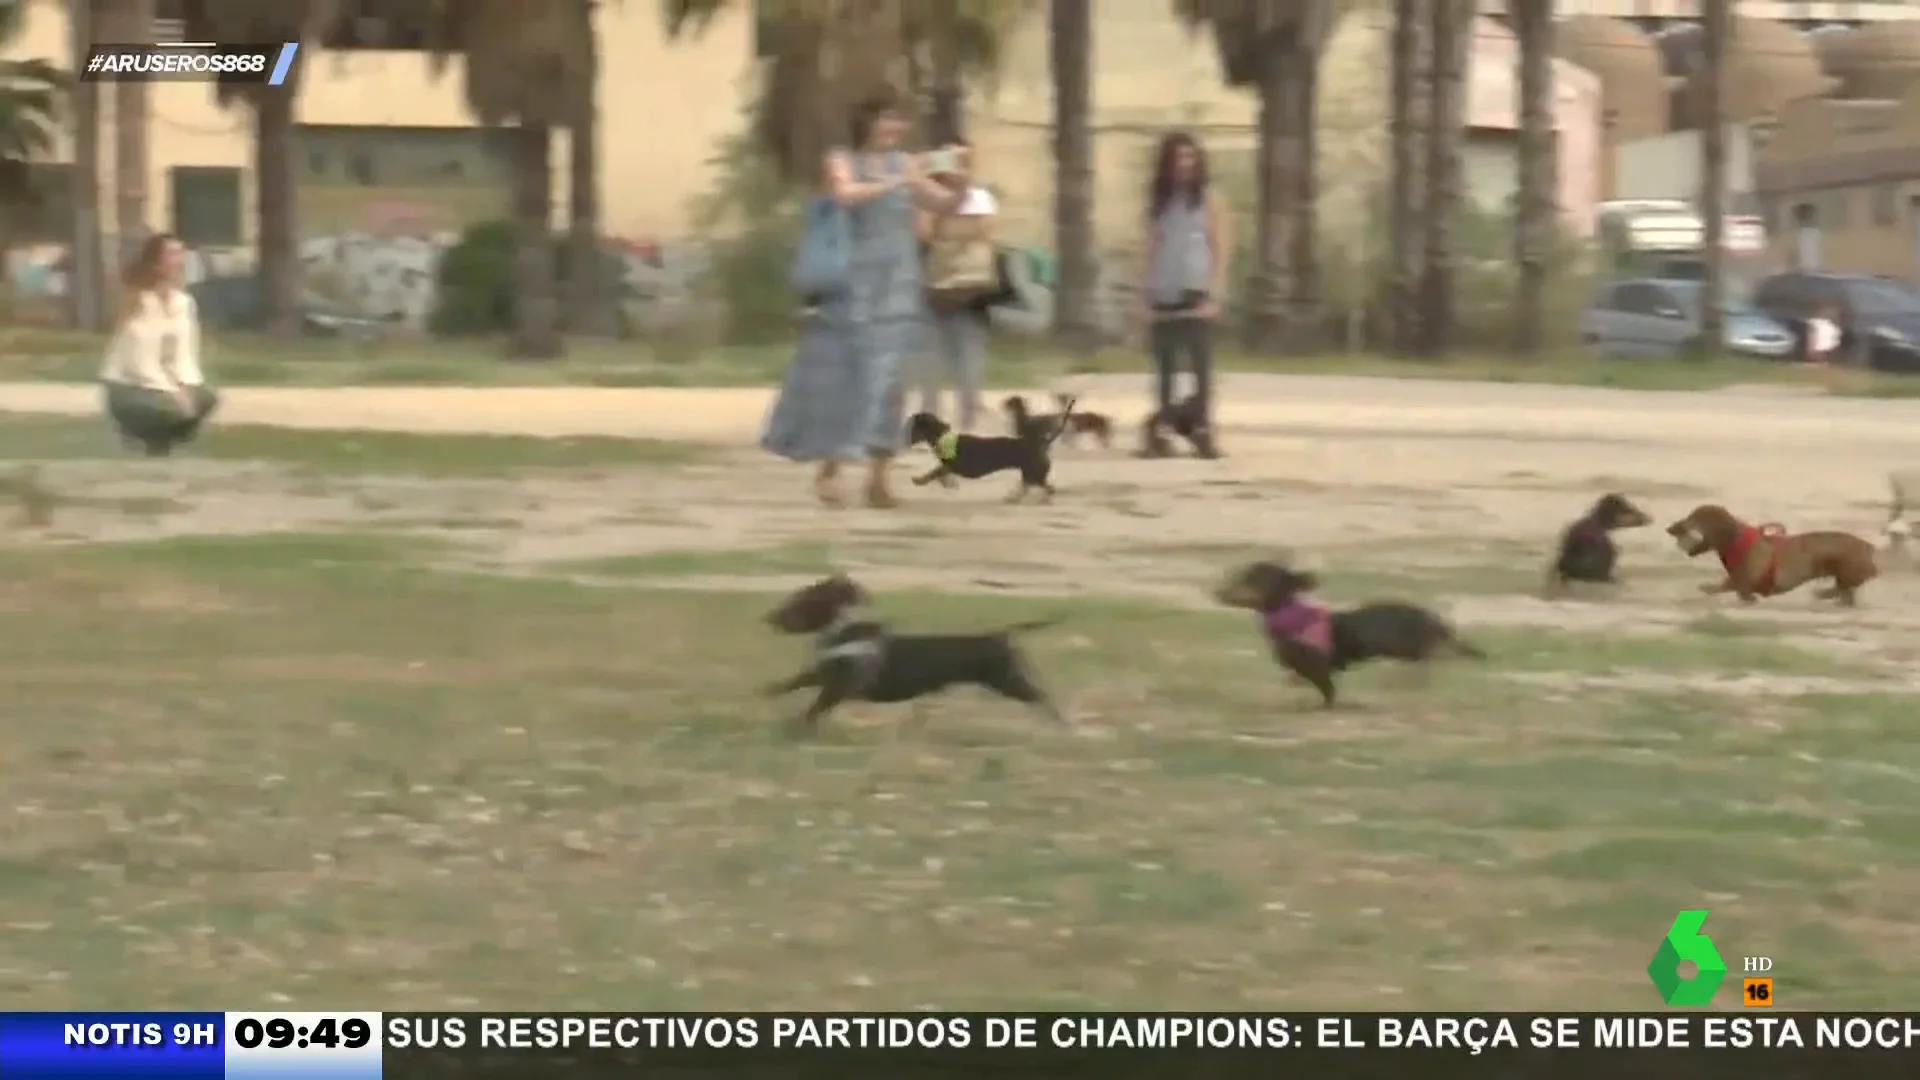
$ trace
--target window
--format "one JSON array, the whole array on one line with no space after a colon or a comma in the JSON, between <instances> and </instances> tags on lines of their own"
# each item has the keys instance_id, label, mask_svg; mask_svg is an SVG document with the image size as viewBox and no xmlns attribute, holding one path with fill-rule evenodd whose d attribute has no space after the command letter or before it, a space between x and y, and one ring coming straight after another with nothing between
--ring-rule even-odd
<instances>
[{"instance_id":1,"label":"window","mask_svg":"<svg viewBox=\"0 0 1920 1080\"><path fill-rule=\"evenodd\" d=\"M1619 310L1618 295L1619 289L1614 286L1608 285L1599 287L1590 303L1591 307L1596 310L1610 311Z\"/></svg>"},{"instance_id":2,"label":"window","mask_svg":"<svg viewBox=\"0 0 1920 1080\"><path fill-rule=\"evenodd\" d=\"M392 188L505 187L511 179L503 156L498 152L504 129L471 127L451 128L422 128L381 126L301 125L295 131L297 182L303 186Z\"/></svg>"},{"instance_id":3,"label":"window","mask_svg":"<svg viewBox=\"0 0 1920 1080\"><path fill-rule=\"evenodd\" d=\"M1618 287L1615 295L1614 308L1627 313L1650 316L1656 314L1660 308L1671 306L1659 289L1646 284L1626 284Z\"/></svg>"},{"instance_id":4,"label":"window","mask_svg":"<svg viewBox=\"0 0 1920 1080\"><path fill-rule=\"evenodd\" d=\"M237 168L214 166L175 166L169 171L172 230L188 246L226 247L239 246L243 241L241 171Z\"/></svg>"},{"instance_id":5,"label":"window","mask_svg":"<svg viewBox=\"0 0 1920 1080\"><path fill-rule=\"evenodd\" d=\"M28 163L26 177L31 199L4 211L4 221L11 234L10 239L15 244L40 243L68 243L72 235L71 175L69 166L63 163Z\"/></svg>"},{"instance_id":6,"label":"window","mask_svg":"<svg viewBox=\"0 0 1920 1080\"><path fill-rule=\"evenodd\" d=\"M1898 204L1899 190L1896 184L1884 184L1874 187L1872 194L1872 223L1876 226L1890 226L1896 224L1898 216Z\"/></svg>"},{"instance_id":7,"label":"window","mask_svg":"<svg viewBox=\"0 0 1920 1080\"><path fill-rule=\"evenodd\" d=\"M1822 227L1842 231L1848 229L1851 206L1851 191L1837 190L1828 193L1823 200L1820 216Z\"/></svg>"}]
</instances>

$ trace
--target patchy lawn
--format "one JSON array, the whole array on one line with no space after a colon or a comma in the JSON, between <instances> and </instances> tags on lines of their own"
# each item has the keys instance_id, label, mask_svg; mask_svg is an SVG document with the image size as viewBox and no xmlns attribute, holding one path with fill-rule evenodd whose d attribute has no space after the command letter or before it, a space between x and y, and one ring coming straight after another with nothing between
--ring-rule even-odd
<instances>
[{"instance_id":1,"label":"patchy lawn","mask_svg":"<svg viewBox=\"0 0 1920 1080\"><path fill-rule=\"evenodd\" d=\"M804 645L762 631L765 592L600 587L429 570L416 543L378 535L290 534L0 551L0 746L10 813L0 831L0 1005L9 1008L161 1008L258 998L300 1007L777 1008L997 1007L1644 1008L1655 1000L1642 970L1676 909L1704 905L1724 955L1771 955L1788 1006L1869 1009L1916 996L1920 860L1912 697L1872 693L1741 696L1688 690L1566 689L1520 681L1528 675L1802 673L1852 678L1864 664L1718 625L1631 636L1467 626L1494 661L1435 669L1422 689L1387 667L1355 674L1349 707L1327 713L1283 679L1235 613L1096 598L1064 600L886 591L877 606L900 626L960 628L1063 613L1068 621L1025 642L1078 729L1062 735L1018 706L967 690L940 699L924 731L903 734L900 707L847 707L814 745L783 742L776 729L791 708L752 691L803 662Z\"/></svg>"}]
</instances>

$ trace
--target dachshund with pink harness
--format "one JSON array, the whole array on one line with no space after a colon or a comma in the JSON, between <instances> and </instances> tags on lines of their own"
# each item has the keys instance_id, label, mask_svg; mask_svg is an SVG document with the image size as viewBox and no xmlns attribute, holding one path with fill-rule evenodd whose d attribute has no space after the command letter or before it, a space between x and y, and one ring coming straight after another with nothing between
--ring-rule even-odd
<instances>
[{"instance_id":1,"label":"dachshund with pink harness","mask_svg":"<svg viewBox=\"0 0 1920 1080\"><path fill-rule=\"evenodd\" d=\"M1227 576L1213 594L1219 603L1255 612L1276 661L1318 689L1327 707L1335 705L1337 694L1333 676L1360 662L1381 658L1419 664L1446 654L1484 660L1486 655L1458 638L1449 624L1427 608L1405 602L1375 602L1342 612L1314 602L1306 595L1320 586L1317 578L1274 561L1260 561L1245 566Z\"/></svg>"}]
</instances>

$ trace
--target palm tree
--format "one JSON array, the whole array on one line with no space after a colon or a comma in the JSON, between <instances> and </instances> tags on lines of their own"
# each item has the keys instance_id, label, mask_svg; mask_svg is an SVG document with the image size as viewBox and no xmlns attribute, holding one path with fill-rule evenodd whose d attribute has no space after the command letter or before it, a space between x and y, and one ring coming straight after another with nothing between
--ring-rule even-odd
<instances>
[{"instance_id":1,"label":"palm tree","mask_svg":"<svg viewBox=\"0 0 1920 1080\"><path fill-rule=\"evenodd\" d=\"M130 259L144 238L147 229L150 107L149 84L138 80L120 80L113 85L113 123L115 135L114 184L120 262ZM108 36L114 41L139 43L153 41L154 0L115 0L111 13L114 29Z\"/></svg>"},{"instance_id":2,"label":"palm tree","mask_svg":"<svg viewBox=\"0 0 1920 1080\"><path fill-rule=\"evenodd\" d=\"M1320 55L1340 7L1334 0L1174 0L1176 14L1190 26L1210 28L1228 85L1254 88L1258 96L1256 170L1255 264L1250 273L1251 297L1246 323L1246 346L1253 351L1275 353L1297 346L1316 328L1320 268L1316 238L1314 161L1315 95Z\"/></svg>"},{"instance_id":3,"label":"palm tree","mask_svg":"<svg viewBox=\"0 0 1920 1080\"><path fill-rule=\"evenodd\" d=\"M1516 38L1519 154L1518 159L1518 197L1515 222L1515 261L1518 269L1513 348L1524 359L1537 355L1543 343L1544 309L1553 242L1558 228L1557 175L1553 120L1554 86L1552 75L1553 14L1547 5L1521 3L1510 6L1510 22Z\"/></svg>"},{"instance_id":4,"label":"palm tree","mask_svg":"<svg viewBox=\"0 0 1920 1080\"><path fill-rule=\"evenodd\" d=\"M1093 208L1094 164L1091 124L1093 57L1092 0L1050 0L1048 33L1051 73L1054 85L1053 150L1055 171L1054 210L1054 244L1058 259L1053 334L1063 346L1088 352L1098 346L1099 332L1095 310L1097 278Z\"/></svg>"},{"instance_id":5,"label":"palm tree","mask_svg":"<svg viewBox=\"0 0 1920 1080\"><path fill-rule=\"evenodd\" d=\"M73 235L69 257L68 288L73 304L74 326L80 330L101 331L108 327L99 207L100 123L98 83L76 82L73 93L73 115L75 131L74 160L70 171L69 196L73 210ZM71 70L78 73L86 62L96 22L93 0L72 0L69 12Z\"/></svg>"},{"instance_id":6,"label":"palm tree","mask_svg":"<svg viewBox=\"0 0 1920 1080\"><path fill-rule=\"evenodd\" d=\"M519 359L542 360L564 356L565 343L560 330L551 221L553 200L552 131L578 122L581 72L594 45L592 27L570 4L539 0L440 0L446 30L441 47L457 47L464 60L464 98L479 122L499 128L512 177L510 218L515 230L515 297L509 355Z\"/></svg>"},{"instance_id":7,"label":"palm tree","mask_svg":"<svg viewBox=\"0 0 1920 1080\"><path fill-rule=\"evenodd\" d=\"M902 0L759 0L757 9L762 18L778 29L777 45L763 67L760 91L750 111L753 140L785 183L800 187L818 182L821 160L828 149L844 142L848 112L854 103L883 89L901 89L898 70L904 66L908 51L907 20ZM702 34L718 14L743 0L661 0L661 13L670 37Z\"/></svg>"},{"instance_id":8,"label":"palm tree","mask_svg":"<svg viewBox=\"0 0 1920 1080\"><path fill-rule=\"evenodd\" d=\"M1420 277L1424 263L1425 225L1422 221L1425 118L1418 105L1425 90L1430 60L1431 0L1394 0L1390 52L1391 74L1388 129L1392 164L1388 197L1389 268L1386 293L1389 351L1399 355L1412 355L1420 339L1419 310Z\"/></svg>"},{"instance_id":9,"label":"palm tree","mask_svg":"<svg viewBox=\"0 0 1920 1080\"><path fill-rule=\"evenodd\" d=\"M54 152L64 110L62 98L67 79L59 69L43 59L0 61L0 266L5 265L19 219L42 211L46 200L36 181L34 165L46 161ZM0 45L11 44L21 28L21 3L15 2L0 3Z\"/></svg>"},{"instance_id":10,"label":"palm tree","mask_svg":"<svg viewBox=\"0 0 1920 1080\"><path fill-rule=\"evenodd\" d=\"M930 143L946 144L964 135L965 86L962 71L962 53L960 0L925 0L909 26L909 39L916 42L924 40L930 61L930 105L927 129Z\"/></svg>"},{"instance_id":11,"label":"palm tree","mask_svg":"<svg viewBox=\"0 0 1920 1080\"><path fill-rule=\"evenodd\" d=\"M215 85L216 99L224 105L242 104L251 110L254 122L253 158L257 221L257 260L269 333L286 340L297 336L302 328L301 275L296 194L292 168L291 146L298 89L308 56L339 16L339 0L183 0L182 17L189 39L243 42L302 42L285 83L279 87L224 78Z\"/></svg>"},{"instance_id":12,"label":"palm tree","mask_svg":"<svg viewBox=\"0 0 1920 1080\"><path fill-rule=\"evenodd\" d=\"M1725 254L1724 231L1724 200L1727 171L1724 114L1724 93L1726 61L1732 30L1729 0L1707 0L1703 7L1702 42L1705 68L1700 93L1701 173L1700 204L1704 227L1703 241L1705 260L1699 348L1702 356L1711 357L1719 354L1724 338Z\"/></svg>"},{"instance_id":13,"label":"palm tree","mask_svg":"<svg viewBox=\"0 0 1920 1080\"><path fill-rule=\"evenodd\" d=\"M1431 0L1432 74L1427 123L1426 194L1423 207L1425 234L1420 294L1422 351L1431 356L1444 355L1452 346L1456 320L1454 224L1461 205L1467 72L1474 32L1475 0Z\"/></svg>"},{"instance_id":14,"label":"palm tree","mask_svg":"<svg viewBox=\"0 0 1920 1080\"><path fill-rule=\"evenodd\" d=\"M594 19L596 0L568 0L581 23L580 32L584 45L580 66L573 84L574 113L569 126L569 227L566 248L566 300L565 325L570 332L589 332L611 309L602 296L602 260L600 248L599 129L598 99L599 51Z\"/></svg>"}]
</instances>

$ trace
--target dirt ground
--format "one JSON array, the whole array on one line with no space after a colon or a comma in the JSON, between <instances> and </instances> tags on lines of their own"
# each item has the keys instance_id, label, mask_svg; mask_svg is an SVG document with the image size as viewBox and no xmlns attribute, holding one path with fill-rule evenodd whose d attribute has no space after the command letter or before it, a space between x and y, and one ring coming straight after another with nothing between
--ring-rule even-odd
<instances>
[{"instance_id":1,"label":"dirt ground","mask_svg":"<svg viewBox=\"0 0 1920 1080\"><path fill-rule=\"evenodd\" d=\"M1527 553L1524 578L1559 527L1601 491L1622 490L1664 521L1703 501L1722 501L1752 520L1873 532L1884 522L1887 471L1920 463L1920 417L1913 402L1805 397L1763 387L1708 393L1656 393L1547 386L1233 375L1223 390L1226 461L1143 462L1090 447L1063 450L1056 476L1064 494L1053 508L1002 508L1003 486L993 479L954 493L912 490L899 513L821 510L808 498L804 472L751 449L769 393L747 389L441 388L244 388L227 394L221 423L319 429L643 437L714 445L712 463L671 473L609 471L542 482L360 477L353 482L292 484L187 460L166 473L72 465L110 498L179 500L168 515L80 517L77 527L98 539L325 527L349 521L449 530L502 566L781 546L791 558L867 566L882 584L1193 596L1194 563L1279 545L1335 565L1370 548L1379 559L1413 566L1484 562L1488 552ZM1711 605L1690 595L1705 566L1688 568L1656 528L1626 537L1629 567L1654 568L1629 605L1548 605L1526 594L1461 596L1465 621L1563 624L1688 618ZM1892 568L1845 633L1920 625L1920 583ZM93 390L57 384L0 384L0 411L85 415L97 409ZM1138 413L1139 380L1093 377L1063 387L1125 422ZM1796 596L1753 614L1823 628L1839 618ZM685 565L687 584L725 584Z\"/></svg>"}]
</instances>

